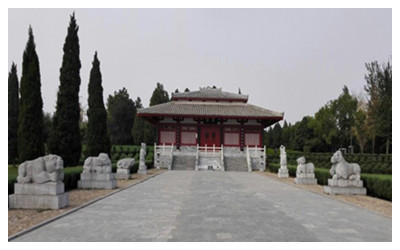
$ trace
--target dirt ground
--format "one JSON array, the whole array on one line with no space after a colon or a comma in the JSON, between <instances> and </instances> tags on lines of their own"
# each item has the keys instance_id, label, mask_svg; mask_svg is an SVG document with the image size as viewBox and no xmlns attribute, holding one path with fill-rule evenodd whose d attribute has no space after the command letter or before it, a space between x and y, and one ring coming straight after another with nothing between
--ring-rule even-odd
<instances>
[{"instance_id":1,"label":"dirt ground","mask_svg":"<svg viewBox=\"0 0 400 250\"><path fill-rule=\"evenodd\" d=\"M66 212L82 205L88 202L114 192L116 192L123 188L133 185L141 181L164 172L166 170L149 169L147 175L143 175L133 174L132 179L128 180L118 180L118 188L111 190L81 190L77 189L75 190L69 191L69 195L70 205L66 208L55 210L42 210L38 209L34 210L22 209L8 209L8 236L10 236L29 228L37 224Z\"/></svg>"},{"instance_id":2,"label":"dirt ground","mask_svg":"<svg viewBox=\"0 0 400 250\"><path fill-rule=\"evenodd\" d=\"M361 207L363 207L376 212L387 217L392 218L392 202L372 197L368 196L358 195L329 195L324 193L324 189L322 185L300 185L294 183L294 178L291 177L287 178L279 178L276 174L269 172L257 172L258 174L272 178L281 182L283 182L301 189L307 190L324 196Z\"/></svg>"}]
</instances>

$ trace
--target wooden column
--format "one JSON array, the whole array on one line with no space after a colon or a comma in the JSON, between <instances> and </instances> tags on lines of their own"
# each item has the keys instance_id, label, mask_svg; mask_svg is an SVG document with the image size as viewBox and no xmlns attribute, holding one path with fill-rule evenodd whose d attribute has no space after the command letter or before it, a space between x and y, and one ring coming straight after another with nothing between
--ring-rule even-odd
<instances>
[{"instance_id":1,"label":"wooden column","mask_svg":"<svg viewBox=\"0 0 400 250\"><path fill-rule=\"evenodd\" d=\"M224 143L224 125L223 125L225 121L226 123L227 119L220 119L220 143L222 146Z\"/></svg>"},{"instance_id":2,"label":"wooden column","mask_svg":"<svg viewBox=\"0 0 400 250\"><path fill-rule=\"evenodd\" d=\"M193 120L197 122L197 144L200 145L201 141L201 125L200 127L201 122L201 118L193 118Z\"/></svg>"},{"instance_id":3,"label":"wooden column","mask_svg":"<svg viewBox=\"0 0 400 250\"><path fill-rule=\"evenodd\" d=\"M247 122L247 119L237 119L237 120L240 124L240 150L243 151L244 149L245 144L244 131L244 123Z\"/></svg>"},{"instance_id":4,"label":"wooden column","mask_svg":"<svg viewBox=\"0 0 400 250\"><path fill-rule=\"evenodd\" d=\"M173 118L173 120L177 122L176 135L176 145L177 149L180 149L181 132L181 127L180 122L185 118Z\"/></svg>"}]
</instances>

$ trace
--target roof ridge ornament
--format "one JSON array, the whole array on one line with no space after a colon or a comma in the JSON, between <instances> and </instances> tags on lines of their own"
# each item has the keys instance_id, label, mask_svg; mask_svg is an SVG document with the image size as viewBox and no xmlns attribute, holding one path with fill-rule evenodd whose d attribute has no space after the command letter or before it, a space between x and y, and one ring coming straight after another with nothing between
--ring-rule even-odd
<instances>
[{"instance_id":1,"label":"roof ridge ornament","mask_svg":"<svg viewBox=\"0 0 400 250\"><path fill-rule=\"evenodd\" d=\"M199 87L200 92L201 91L205 91L209 90L222 92L222 87L220 88L216 88L208 86L206 87Z\"/></svg>"}]
</instances>

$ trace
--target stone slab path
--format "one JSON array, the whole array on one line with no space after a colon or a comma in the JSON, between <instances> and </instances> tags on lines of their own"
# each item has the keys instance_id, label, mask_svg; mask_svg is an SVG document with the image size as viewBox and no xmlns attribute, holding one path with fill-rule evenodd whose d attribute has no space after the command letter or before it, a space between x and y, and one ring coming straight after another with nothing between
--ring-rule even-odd
<instances>
[{"instance_id":1,"label":"stone slab path","mask_svg":"<svg viewBox=\"0 0 400 250\"><path fill-rule=\"evenodd\" d=\"M104 199L15 239L13 241L312 241L392 241L392 223L391 219L365 209L347 204L279 182L268 177L246 172L178 171L168 171L153 178Z\"/></svg>"}]
</instances>

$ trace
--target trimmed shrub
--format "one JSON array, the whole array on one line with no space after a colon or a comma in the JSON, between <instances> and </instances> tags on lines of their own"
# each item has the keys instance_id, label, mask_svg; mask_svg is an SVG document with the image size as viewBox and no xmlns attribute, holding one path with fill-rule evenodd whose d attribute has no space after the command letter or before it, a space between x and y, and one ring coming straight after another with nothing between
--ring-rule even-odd
<instances>
[{"instance_id":1,"label":"trimmed shrub","mask_svg":"<svg viewBox=\"0 0 400 250\"><path fill-rule=\"evenodd\" d=\"M361 179L364 182L364 186L367 190L367 194L370 196L392 201L392 175L374 174L361 174ZM328 185L328 179L332 178L330 174L328 169L319 168L315 168L315 177L319 185ZM269 163L268 170L269 168L270 172L277 173L281 165L274 163ZM293 165L288 165L289 175L295 178L296 172L297 167Z\"/></svg>"},{"instance_id":2,"label":"trimmed shrub","mask_svg":"<svg viewBox=\"0 0 400 250\"><path fill-rule=\"evenodd\" d=\"M65 190L67 191L72 190L77 188L77 184L80 179L80 174L82 173L83 169L83 167L79 166L78 167L64 168L64 179L63 181L65 185Z\"/></svg>"},{"instance_id":3,"label":"trimmed shrub","mask_svg":"<svg viewBox=\"0 0 400 250\"><path fill-rule=\"evenodd\" d=\"M361 177L364 183L364 187L368 188L367 189L367 194L374 197L381 198L387 200L392 201L392 180L391 175L384 175L366 174L362 174Z\"/></svg>"}]
</instances>

